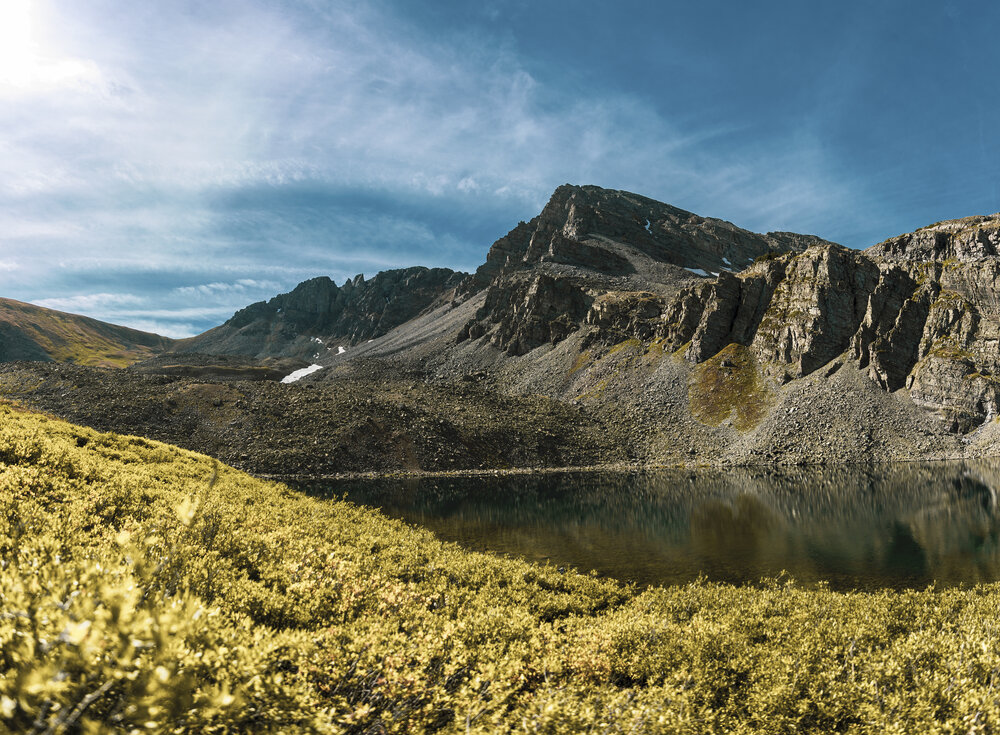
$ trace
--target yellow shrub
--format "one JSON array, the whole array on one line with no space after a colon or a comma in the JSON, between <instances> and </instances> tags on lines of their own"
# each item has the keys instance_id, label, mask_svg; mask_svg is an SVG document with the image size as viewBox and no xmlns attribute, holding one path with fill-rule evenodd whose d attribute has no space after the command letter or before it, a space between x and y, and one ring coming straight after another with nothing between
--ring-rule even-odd
<instances>
[{"instance_id":1,"label":"yellow shrub","mask_svg":"<svg viewBox=\"0 0 1000 735\"><path fill-rule=\"evenodd\" d=\"M845 594L775 582L755 589L703 583L644 591L588 576L460 550L424 532L350 504L309 499L281 485L259 481L195 454L134 437L102 434L0 406L0 730L15 732L613 732L995 732L1000 726L999 586L963 590Z\"/></svg>"}]
</instances>

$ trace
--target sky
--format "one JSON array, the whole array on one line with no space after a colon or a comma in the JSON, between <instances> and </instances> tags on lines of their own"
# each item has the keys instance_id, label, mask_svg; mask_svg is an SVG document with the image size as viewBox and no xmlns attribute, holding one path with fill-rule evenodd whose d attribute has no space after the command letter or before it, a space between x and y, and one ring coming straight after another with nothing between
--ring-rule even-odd
<instances>
[{"instance_id":1,"label":"sky","mask_svg":"<svg viewBox=\"0 0 1000 735\"><path fill-rule=\"evenodd\" d=\"M356 274L421 264L474 271L496 238L538 213L558 184L573 183L629 190L756 231L785 230L812 233L857 249L939 220L1000 211L1000 44L1000 3L895 1L615 2L264 0L0 0L0 295L176 337L189 336L221 323L241 307L288 290L304 279L327 274L339 283Z\"/></svg>"}]
</instances>

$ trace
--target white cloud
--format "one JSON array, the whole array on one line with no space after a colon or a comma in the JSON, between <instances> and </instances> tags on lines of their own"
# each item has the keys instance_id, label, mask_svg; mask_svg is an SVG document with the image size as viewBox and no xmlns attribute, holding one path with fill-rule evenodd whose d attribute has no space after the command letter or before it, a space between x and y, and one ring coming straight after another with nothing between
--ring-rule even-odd
<instances>
[{"instance_id":1,"label":"white cloud","mask_svg":"<svg viewBox=\"0 0 1000 735\"><path fill-rule=\"evenodd\" d=\"M80 312L105 312L112 308L116 309L123 306L133 306L145 303L145 299L136 295L128 293L97 293L93 294L81 294L65 297L50 298L33 301L35 305L51 309L75 313Z\"/></svg>"},{"instance_id":2,"label":"white cloud","mask_svg":"<svg viewBox=\"0 0 1000 735\"><path fill-rule=\"evenodd\" d=\"M182 296L213 297L239 295L264 291L274 294L283 286L280 282L259 280L246 278L231 282L215 282L190 286L185 286L174 289L174 293Z\"/></svg>"},{"instance_id":3,"label":"white cloud","mask_svg":"<svg viewBox=\"0 0 1000 735\"><path fill-rule=\"evenodd\" d=\"M128 318L128 327L175 339L182 339L196 334L202 331L200 322L189 322L166 319L162 320L137 317Z\"/></svg>"}]
</instances>

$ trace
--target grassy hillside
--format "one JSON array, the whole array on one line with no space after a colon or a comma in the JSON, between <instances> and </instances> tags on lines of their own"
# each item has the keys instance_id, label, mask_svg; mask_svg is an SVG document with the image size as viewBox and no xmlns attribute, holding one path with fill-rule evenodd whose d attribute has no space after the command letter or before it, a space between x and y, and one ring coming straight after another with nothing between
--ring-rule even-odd
<instances>
[{"instance_id":1,"label":"grassy hillside","mask_svg":"<svg viewBox=\"0 0 1000 735\"><path fill-rule=\"evenodd\" d=\"M214 463L209 458L140 438L102 434L0 404L0 729L15 732L610 732L995 732L1000 725L999 586L962 591L856 594L802 589L779 580L751 589L700 584L642 591L576 573L463 551L428 534L350 504L318 501Z\"/></svg>"},{"instance_id":2,"label":"grassy hillside","mask_svg":"<svg viewBox=\"0 0 1000 735\"><path fill-rule=\"evenodd\" d=\"M9 299L0 299L0 361L25 360L49 360L107 367L122 367L152 356L170 347L174 341L157 335L110 324L86 317L52 310Z\"/></svg>"}]
</instances>

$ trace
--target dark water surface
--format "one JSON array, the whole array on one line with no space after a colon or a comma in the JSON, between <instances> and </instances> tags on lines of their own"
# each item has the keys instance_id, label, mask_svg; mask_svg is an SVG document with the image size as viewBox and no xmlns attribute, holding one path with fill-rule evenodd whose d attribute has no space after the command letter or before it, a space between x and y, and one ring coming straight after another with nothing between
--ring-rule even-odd
<instances>
[{"instance_id":1,"label":"dark water surface","mask_svg":"<svg viewBox=\"0 0 1000 735\"><path fill-rule=\"evenodd\" d=\"M674 471L633 474L574 473L487 477L357 481L299 486L314 495L345 498L434 531L439 537L472 549L513 555L646 584L682 583L702 576L715 581L750 584L785 571L801 582L827 581L836 590L968 585L1000 579L1000 513L997 506L1000 472L999 462L962 462L853 467Z\"/></svg>"}]
</instances>

